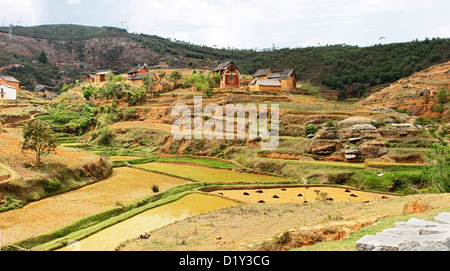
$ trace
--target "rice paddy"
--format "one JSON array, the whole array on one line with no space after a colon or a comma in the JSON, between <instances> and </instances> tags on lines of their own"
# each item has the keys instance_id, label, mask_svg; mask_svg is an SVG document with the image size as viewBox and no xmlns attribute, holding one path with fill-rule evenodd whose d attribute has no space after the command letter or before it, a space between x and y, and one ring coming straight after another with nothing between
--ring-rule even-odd
<instances>
[{"instance_id":1,"label":"rice paddy","mask_svg":"<svg viewBox=\"0 0 450 271\"><path fill-rule=\"evenodd\" d=\"M362 191L338 187L322 186L303 186L301 187L292 187L270 188L246 189L224 190L218 190L210 193L214 195L217 195L247 203L278 204L303 204L321 201L334 202L343 202L366 203L373 201L397 197L393 195L388 195Z\"/></svg>"},{"instance_id":2,"label":"rice paddy","mask_svg":"<svg viewBox=\"0 0 450 271\"><path fill-rule=\"evenodd\" d=\"M180 176L194 180L207 183L247 183L270 182L286 182L290 179L273 176L247 173L240 173L229 170L187 165L172 164L164 163L154 162L150 163L140 164L139 167L142 168L165 173L171 174L175 176Z\"/></svg>"},{"instance_id":3,"label":"rice paddy","mask_svg":"<svg viewBox=\"0 0 450 271\"><path fill-rule=\"evenodd\" d=\"M78 242L77 245L72 244L60 250L67 251L78 249L82 251L112 251L119 246L122 242L133 239L159 228L191 216L209 212L238 205L236 202L222 198L196 193L192 193L174 202L157 207L100 231Z\"/></svg>"}]
</instances>

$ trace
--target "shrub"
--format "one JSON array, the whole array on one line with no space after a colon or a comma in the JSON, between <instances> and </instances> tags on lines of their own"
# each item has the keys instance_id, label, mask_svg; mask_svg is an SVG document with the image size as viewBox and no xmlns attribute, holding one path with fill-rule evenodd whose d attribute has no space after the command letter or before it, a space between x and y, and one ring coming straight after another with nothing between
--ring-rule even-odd
<instances>
[{"instance_id":1,"label":"shrub","mask_svg":"<svg viewBox=\"0 0 450 271\"><path fill-rule=\"evenodd\" d=\"M152 191L155 193L158 193L159 191L159 186L154 184L152 187Z\"/></svg>"},{"instance_id":2,"label":"shrub","mask_svg":"<svg viewBox=\"0 0 450 271\"><path fill-rule=\"evenodd\" d=\"M318 129L316 126L312 125L309 125L305 127L305 133L306 135L315 134L317 133Z\"/></svg>"},{"instance_id":3,"label":"shrub","mask_svg":"<svg viewBox=\"0 0 450 271\"><path fill-rule=\"evenodd\" d=\"M50 193L55 191L59 189L61 185L61 181L58 179L54 179L50 180L45 183L44 184L44 188L47 193Z\"/></svg>"}]
</instances>

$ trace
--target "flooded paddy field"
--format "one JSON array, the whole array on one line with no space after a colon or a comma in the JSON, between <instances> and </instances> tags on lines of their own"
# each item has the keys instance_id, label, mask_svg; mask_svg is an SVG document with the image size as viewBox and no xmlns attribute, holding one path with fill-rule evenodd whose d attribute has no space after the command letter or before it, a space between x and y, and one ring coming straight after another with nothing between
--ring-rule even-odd
<instances>
[{"instance_id":1,"label":"flooded paddy field","mask_svg":"<svg viewBox=\"0 0 450 271\"><path fill-rule=\"evenodd\" d=\"M0 214L1 245L3 246L16 241L32 237L55 230L60 227L79 219L111 208L119 204L135 200L155 193L152 190L153 185L157 185L160 191L190 182L183 179L136 169L123 167L124 168L115 168L112 175L107 179L97 183L89 185L79 189L28 204L24 208L10 211Z\"/></svg>"},{"instance_id":2,"label":"flooded paddy field","mask_svg":"<svg viewBox=\"0 0 450 271\"><path fill-rule=\"evenodd\" d=\"M217 195L247 203L286 204L299 204L310 203L319 201L336 202L347 202L366 203L374 201L398 197L394 195L389 195L344 188L327 186L304 186L300 187L286 186L287 187L269 188L271 187L250 189L218 190L209 193Z\"/></svg>"},{"instance_id":3,"label":"flooded paddy field","mask_svg":"<svg viewBox=\"0 0 450 271\"><path fill-rule=\"evenodd\" d=\"M141 235L183 219L192 216L238 205L237 202L217 197L202 194L194 193L186 196L174 202L160 206L137 215L131 218L100 231L78 242L77 245L71 245L60 250L63 251L70 251L76 249L83 251L114 251L122 242L136 238Z\"/></svg>"},{"instance_id":4,"label":"flooded paddy field","mask_svg":"<svg viewBox=\"0 0 450 271\"><path fill-rule=\"evenodd\" d=\"M270 182L284 182L291 181L288 179L274 176L248 173L239 173L231 170L211 168L207 167L188 165L176 165L167 163L155 162L137 165L138 167L167 173L188 178L207 183L238 183L236 182L245 183Z\"/></svg>"}]
</instances>

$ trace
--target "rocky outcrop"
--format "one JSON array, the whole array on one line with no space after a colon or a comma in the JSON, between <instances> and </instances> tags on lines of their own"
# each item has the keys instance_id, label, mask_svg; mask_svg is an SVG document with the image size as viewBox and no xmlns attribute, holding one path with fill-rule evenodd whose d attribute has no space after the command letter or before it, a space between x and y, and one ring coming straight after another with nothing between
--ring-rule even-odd
<instances>
[{"instance_id":1,"label":"rocky outcrop","mask_svg":"<svg viewBox=\"0 0 450 271\"><path fill-rule=\"evenodd\" d=\"M412 218L406 222L398 222L395 224L395 228L390 228L378 233L375 235L367 235L363 237L356 242L356 247L358 251L450 251L450 213L440 213L434 218L434 222L413 218Z\"/></svg>"},{"instance_id":2,"label":"rocky outcrop","mask_svg":"<svg viewBox=\"0 0 450 271\"><path fill-rule=\"evenodd\" d=\"M380 141L368 141L360 145L358 149L361 154L366 158L378 158L387 154L388 150L385 143Z\"/></svg>"},{"instance_id":3,"label":"rocky outcrop","mask_svg":"<svg viewBox=\"0 0 450 271\"><path fill-rule=\"evenodd\" d=\"M330 155L335 152L339 149L341 148L341 143L330 140L313 140L311 146L306 149L306 153L310 153L318 155Z\"/></svg>"},{"instance_id":4,"label":"rocky outcrop","mask_svg":"<svg viewBox=\"0 0 450 271\"><path fill-rule=\"evenodd\" d=\"M374 124L372 119L367 118L363 117L350 117L338 123L338 128L342 128L351 127L351 126L365 124L372 125Z\"/></svg>"}]
</instances>

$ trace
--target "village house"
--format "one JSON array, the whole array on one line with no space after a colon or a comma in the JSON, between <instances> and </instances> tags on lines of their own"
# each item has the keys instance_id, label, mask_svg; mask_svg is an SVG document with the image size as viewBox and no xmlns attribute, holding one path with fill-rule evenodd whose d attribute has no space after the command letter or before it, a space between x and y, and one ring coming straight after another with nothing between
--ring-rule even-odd
<instances>
[{"instance_id":1,"label":"village house","mask_svg":"<svg viewBox=\"0 0 450 271\"><path fill-rule=\"evenodd\" d=\"M85 76L83 80L85 84L86 83L95 83L95 74L89 74Z\"/></svg>"},{"instance_id":2,"label":"village house","mask_svg":"<svg viewBox=\"0 0 450 271\"><path fill-rule=\"evenodd\" d=\"M284 90L290 90L296 88L297 80L296 74L293 69L283 69L273 70L270 68L261 69L257 70L253 76L253 81L249 83L249 89L255 91L261 90L272 91L280 92Z\"/></svg>"},{"instance_id":3,"label":"village house","mask_svg":"<svg viewBox=\"0 0 450 271\"><path fill-rule=\"evenodd\" d=\"M111 73L110 71L106 71L104 72L100 72L96 74L95 75L95 82L98 83L106 82L106 78L107 74Z\"/></svg>"},{"instance_id":4,"label":"village house","mask_svg":"<svg viewBox=\"0 0 450 271\"><path fill-rule=\"evenodd\" d=\"M140 73L136 74L130 78L129 77L130 84L136 88L138 88L144 84L144 78L147 77L149 78L150 82L153 82L155 91L156 90L162 90L170 88L167 82L160 81L160 80L155 72L150 72L146 73Z\"/></svg>"},{"instance_id":5,"label":"village house","mask_svg":"<svg viewBox=\"0 0 450 271\"><path fill-rule=\"evenodd\" d=\"M268 79L276 79L280 81L282 90L287 90L291 89L296 88L297 81L297 77L293 69L282 69L278 70L272 70L269 76L268 75Z\"/></svg>"},{"instance_id":6,"label":"village house","mask_svg":"<svg viewBox=\"0 0 450 271\"><path fill-rule=\"evenodd\" d=\"M150 81L157 82L158 82L158 78L156 74L153 72L149 72L145 73L138 73L128 78L131 84L132 85L137 88L143 85L143 81L145 77L148 77Z\"/></svg>"},{"instance_id":7,"label":"village house","mask_svg":"<svg viewBox=\"0 0 450 271\"><path fill-rule=\"evenodd\" d=\"M16 100L18 91L19 91L19 86L20 82L12 76L0 75L0 100Z\"/></svg>"},{"instance_id":8,"label":"village house","mask_svg":"<svg viewBox=\"0 0 450 271\"><path fill-rule=\"evenodd\" d=\"M272 70L271 68L264 68L266 69L261 69L257 70L253 76L254 79L258 79L256 78L263 79L268 79L268 76L271 74Z\"/></svg>"},{"instance_id":9,"label":"village house","mask_svg":"<svg viewBox=\"0 0 450 271\"><path fill-rule=\"evenodd\" d=\"M281 83L280 80L274 79L261 79L257 78L252 80L249 85L249 90L254 91L263 91L280 92L282 91L281 87Z\"/></svg>"},{"instance_id":10,"label":"village house","mask_svg":"<svg viewBox=\"0 0 450 271\"><path fill-rule=\"evenodd\" d=\"M128 77L129 81L134 75L139 74L149 73L149 70L147 64L144 63L144 65L139 65L133 68L127 72Z\"/></svg>"},{"instance_id":11,"label":"village house","mask_svg":"<svg viewBox=\"0 0 450 271\"><path fill-rule=\"evenodd\" d=\"M219 73L220 75L220 88L240 88L240 73L238 68L234 63L233 61L227 61L229 62L222 63L217 66L212 72L215 73Z\"/></svg>"}]
</instances>

